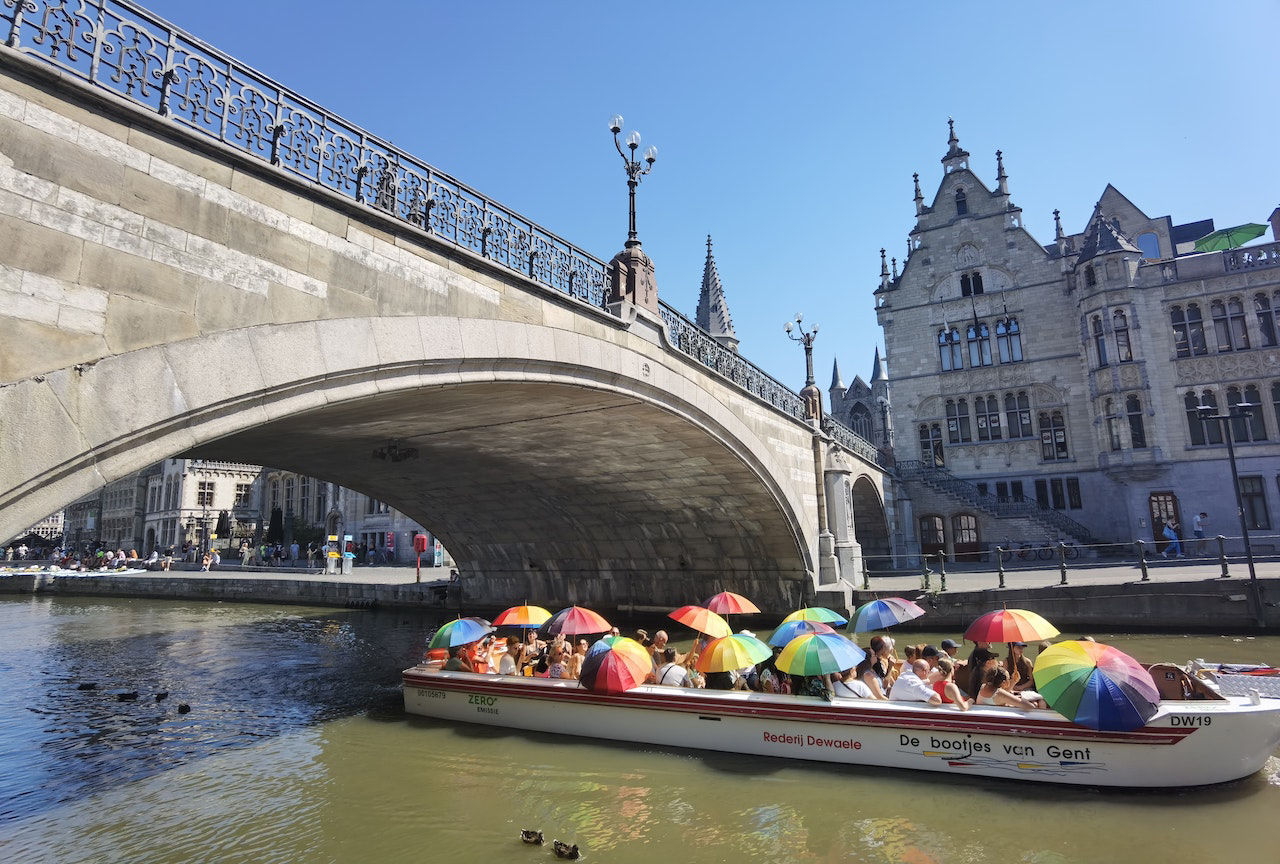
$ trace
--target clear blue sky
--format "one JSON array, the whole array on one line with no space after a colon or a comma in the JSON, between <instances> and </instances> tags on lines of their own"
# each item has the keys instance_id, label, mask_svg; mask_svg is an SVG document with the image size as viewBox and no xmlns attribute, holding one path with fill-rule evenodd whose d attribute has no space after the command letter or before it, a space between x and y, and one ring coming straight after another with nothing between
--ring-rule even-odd
<instances>
[{"instance_id":1,"label":"clear blue sky","mask_svg":"<svg viewBox=\"0 0 1280 864\"><path fill-rule=\"evenodd\" d=\"M869 376L873 349L883 342L872 307L882 245L901 260L914 219L911 174L918 171L927 201L939 184L949 115L980 179L994 186L996 149L1003 149L1013 203L1023 208L1025 225L1041 244L1051 242L1056 207L1068 232L1080 232L1108 181L1151 216L1171 215L1175 223L1213 217L1219 227L1264 220L1280 202L1277 172L1280 4L1273 0L1230 2L910 3L647 2L456 2L292 0L144 0L144 5L195 35L424 160L606 261L626 240L626 179L606 124L615 112L659 149L659 160L638 191L638 234L657 268L660 296L690 317L695 311L709 233L743 355L796 390L803 384L802 351L786 339L781 325L798 311L822 326L815 348L818 384L825 389L836 356L846 383Z\"/></svg>"}]
</instances>

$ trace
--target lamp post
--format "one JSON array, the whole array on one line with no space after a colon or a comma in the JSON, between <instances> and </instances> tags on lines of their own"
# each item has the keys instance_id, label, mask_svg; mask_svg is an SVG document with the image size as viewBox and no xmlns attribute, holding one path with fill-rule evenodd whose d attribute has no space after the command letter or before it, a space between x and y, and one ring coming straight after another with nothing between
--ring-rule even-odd
<instances>
[{"instance_id":1,"label":"lamp post","mask_svg":"<svg viewBox=\"0 0 1280 864\"><path fill-rule=\"evenodd\" d=\"M802 343L806 357L806 387L815 386L815 381L813 369L812 349L813 343L817 335L819 327L816 323L811 330L806 330L802 323L802 313L796 313L794 321L785 322L784 328L789 338L793 341Z\"/></svg>"},{"instance_id":2,"label":"lamp post","mask_svg":"<svg viewBox=\"0 0 1280 864\"><path fill-rule=\"evenodd\" d=\"M650 172L657 157L657 148L651 144L644 152L642 160L637 158L636 153L641 142L641 135L634 130L626 136L626 145L630 152L625 152L619 137L624 121L622 115L614 115L610 121L610 129L613 135L616 148L623 161L628 178L629 196L629 227L626 248L640 245L636 225L635 193L641 177Z\"/></svg>"},{"instance_id":3,"label":"lamp post","mask_svg":"<svg viewBox=\"0 0 1280 864\"><path fill-rule=\"evenodd\" d=\"M1242 497L1230 421L1247 419L1251 417L1254 406L1249 403L1239 403L1231 407L1226 414L1215 413L1217 407L1200 403L1195 407L1202 421L1214 421L1220 424L1227 445L1229 461L1250 581L1250 593L1255 619L1259 627L1264 626L1262 601L1257 580L1255 566Z\"/></svg>"}]
</instances>

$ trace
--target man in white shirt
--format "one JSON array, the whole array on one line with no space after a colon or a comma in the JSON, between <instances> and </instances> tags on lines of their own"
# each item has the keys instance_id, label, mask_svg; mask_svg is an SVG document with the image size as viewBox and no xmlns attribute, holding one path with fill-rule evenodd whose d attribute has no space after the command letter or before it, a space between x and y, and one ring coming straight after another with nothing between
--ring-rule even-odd
<instances>
[{"instance_id":1,"label":"man in white shirt","mask_svg":"<svg viewBox=\"0 0 1280 864\"><path fill-rule=\"evenodd\" d=\"M689 678L687 668L676 662L678 655L674 647L666 647L662 655L664 662L655 672L655 683L668 686L692 687L692 683Z\"/></svg>"},{"instance_id":2,"label":"man in white shirt","mask_svg":"<svg viewBox=\"0 0 1280 864\"><path fill-rule=\"evenodd\" d=\"M929 663L922 659L916 659L909 668L903 671L893 685L889 695L890 701L912 701L925 702L932 705L940 705L942 701L940 696L935 692L929 679L930 675Z\"/></svg>"}]
</instances>

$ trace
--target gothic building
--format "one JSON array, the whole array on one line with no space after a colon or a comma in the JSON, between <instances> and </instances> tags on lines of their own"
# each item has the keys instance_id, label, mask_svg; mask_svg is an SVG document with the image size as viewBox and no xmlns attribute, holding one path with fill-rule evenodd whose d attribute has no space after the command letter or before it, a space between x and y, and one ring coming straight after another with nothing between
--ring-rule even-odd
<instances>
[{"instance_id":1,"label":"gothic building","mask_svg":"<svg viewBox=\"0 0 1280 864\"><path fill-rule=\"evenodd\" d=\"M940 183L927 203L916 174L914 226L901 272L882 263L875 297L891 378L895 460L912 496L914 536L923 550L972 555L1008 540L1126 543L1141 538L1162 545L1161 528L1175 518L1189 537L1194 514L1208 512L1210 534L1241 535L1224 437L1230 433L1238 459L1242 500L1251 531L1273 534L1280 511L1280 242L1196 253L1196 241L1214 230L1212 219L1177 225L1168 217L1150 217L1108 184L1080 234L1065 234L1056 210L1054 241L1043 245L1030 234L1011 195L1001 152L997 151L994 189L978 178L952 127ZM1232 420L1202 419L1201 403L1222 415L1246 402L1254 407L1249 417Z\"/></svg>"}]
</instances>

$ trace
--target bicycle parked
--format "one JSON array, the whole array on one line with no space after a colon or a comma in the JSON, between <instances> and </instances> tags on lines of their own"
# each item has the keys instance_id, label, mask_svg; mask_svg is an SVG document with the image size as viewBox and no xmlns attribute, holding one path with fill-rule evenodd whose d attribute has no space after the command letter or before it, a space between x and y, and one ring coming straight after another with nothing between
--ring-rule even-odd
<instances>
[{"instance_id":1,"label":"bicycle parked","mask_svg":"<svg viewBox=\"0 0 1280 864\"><path fill-rule=\"evenodd\" d=\"M1001 559L1007 564L1015 555L1019 560L1026 561L1034 559L1046 561L1056 559L1059 551L1059 542L1047 536L1043 543L1037 544L1030 542L1023 542L1015 548L1008 537L1001 547ZM1065 548L1064 552L1066 560L1075 560L1080 556L1079 548L1073 543L1069 541L1061 541Z\"/></svg>"}]
</instances>

